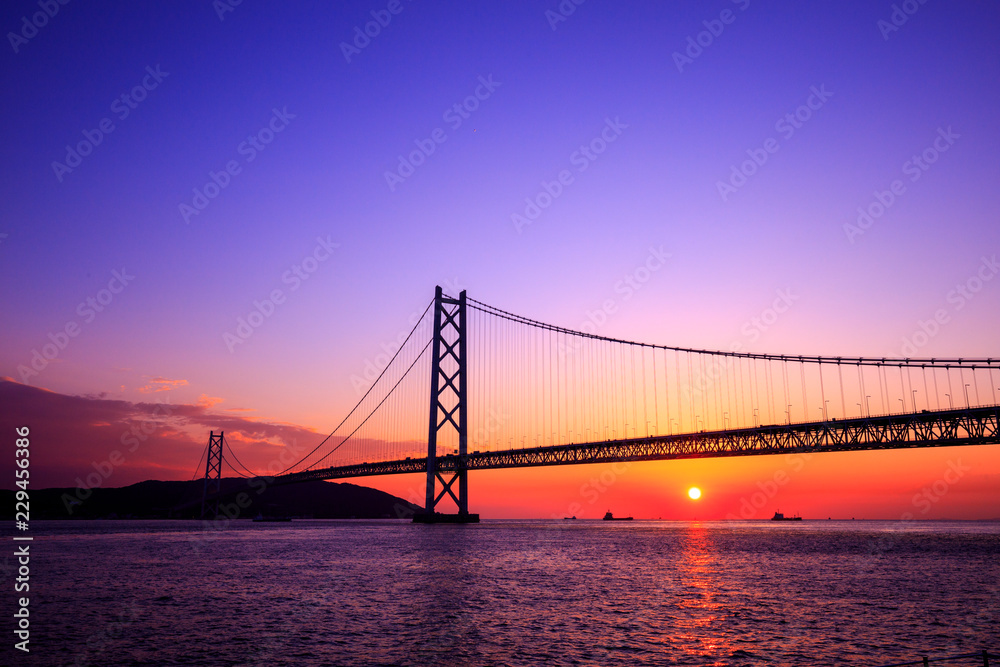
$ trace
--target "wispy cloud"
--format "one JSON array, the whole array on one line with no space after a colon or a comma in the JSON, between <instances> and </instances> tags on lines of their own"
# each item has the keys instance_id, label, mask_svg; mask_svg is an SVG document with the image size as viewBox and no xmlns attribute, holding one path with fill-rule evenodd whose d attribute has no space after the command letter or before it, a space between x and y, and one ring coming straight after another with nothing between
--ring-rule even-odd
<instances>
[{"instance_id":1,"label":"wispy cloud","mask_svg":"<svg viewBox=\"0 0 1000 667\"><path fill-rule=\"evenodd\" d=\"M148 384L138 389L139 393L156 393L169 391L178 387L188 385L188 381L183 379L175 380L169 379L162 377L155 377L150 380Z\"/></svg>"},{"instance_id":2,"label":"wispy cloud","mask_svg":"<svg viewBox=\"0 0 1000 667\"><path fill-rule=\"evenodd\" d=\"M201 394L197 402L197 405L206 408L210 408L224 401L224 399L217 397L211 397L206 394Z\"/></svg>"}]
</instances>

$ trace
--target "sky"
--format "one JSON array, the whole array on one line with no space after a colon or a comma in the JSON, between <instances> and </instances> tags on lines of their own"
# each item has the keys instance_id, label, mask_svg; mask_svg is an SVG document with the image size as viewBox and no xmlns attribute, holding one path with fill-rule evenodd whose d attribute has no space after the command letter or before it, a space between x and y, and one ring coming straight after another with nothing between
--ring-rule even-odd
<instances>
[{"instance_id":1,"label":"sky","mask_svg":"<svg viewBox=\"0 0 1000 667\"><path fill-rule=\"evenodd\" d=\"M997 357L999 211L1000 8L993 3L600 2L424 3L407 0L331 3L217 2L63 4L17 0L0 8L4 44L0 232L0 424L6 433L27 423L33 434L32 481L44 487L87 483L118 487L145 479L191 479L210 431L223 429L251 467L282 459L293 446L317 444L358 400L357 378L427 305L437 284L526 317L576 329L608 298L620 306L601 328L604 336L686 347L837 356ZM599 516L612 504L620 513L681 519L738 517L747 500L758 519L776 509L843 518L988 518L1000 516L1000 449L988 447L820 455L805 461L771 457L635 464L625 470L591 466L475 473L470 480L472 509L485 517ZM628 297L616 288L656 251L670 258ZM359 481L407 497L424 481L400 476ZM754 323L783 294L792 295L788 310L765 328ZM942 310L934 335L913 339ZM684 495L691 484L705 491L697 504Z\"/></svg>"}]
</instances>

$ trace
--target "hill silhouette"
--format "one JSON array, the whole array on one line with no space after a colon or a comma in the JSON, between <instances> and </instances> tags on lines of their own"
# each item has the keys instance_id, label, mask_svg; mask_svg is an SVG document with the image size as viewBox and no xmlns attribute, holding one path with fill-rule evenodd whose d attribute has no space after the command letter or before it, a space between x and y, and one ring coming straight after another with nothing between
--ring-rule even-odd
<instances>
[{"instance_id":1,"label":"hill silhouette","mask_svg":"<svg viewBox=\"0 0 1000 667\"><path fill-rule=\"evenodd\" d=\"M222 510L232 518L253 518L259 515L327 519L354 518L412 518L414 512L422 511L420 507L385 492L352 484L314 481L282 486L265 486L262 480L222 479ZM32 520L121 518L148 519L171 518L199 518L204 481L157 481L151 480L119 488L78 489L73 487L30 490L30 516ZM3 519L14 519L14 490L0 490L0 503Z\"/></svg>"}]
</instances>

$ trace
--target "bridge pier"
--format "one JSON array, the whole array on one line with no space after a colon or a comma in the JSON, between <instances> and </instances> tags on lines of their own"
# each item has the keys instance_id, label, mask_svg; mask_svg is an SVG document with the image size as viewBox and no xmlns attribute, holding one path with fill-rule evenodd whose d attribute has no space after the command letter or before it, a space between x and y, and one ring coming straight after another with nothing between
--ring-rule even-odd
<instances>
[{"instance_id":1,"label":"bridge pier","mask_svg":"<svg viewBox=\"0 0 1000 667\"><path fill-rule=\"evenodd\" d=\"M467 453L467 357L466 294L464 289L457 299L444 296L441 286L437 286L434 307L434 324L433 328L431 382L425 511L414 516L413 523L479 523L479 515L468 512ZM457 432L459 464L450 479L446 480L437 467L437 434L449 425ZM458 514L446 514L435 511L436 507L446 494L454 501L458 509ZM436 493L437 482L441 483L441 491ZM457 495L454 487L457 481Z\"/></svg>"},{"instance_id":2,"label":"bridge pier","mask_svg":"<svg viewBox=\"0 0 1000 667\"><path fill-rule=\"evenodd\" d=\"M413 523L423 523L428 524L445 523L452 524L479 523L479 515L467 513L465 514L447 514L435 512L431 514L425 513L414 514Z\"/></svg>"}]
</instances>

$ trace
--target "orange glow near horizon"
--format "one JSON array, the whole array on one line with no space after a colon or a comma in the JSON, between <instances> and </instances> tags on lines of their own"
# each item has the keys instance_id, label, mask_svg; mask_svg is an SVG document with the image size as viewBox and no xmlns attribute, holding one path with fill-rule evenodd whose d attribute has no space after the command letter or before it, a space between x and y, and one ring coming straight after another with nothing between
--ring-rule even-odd
<instances>
[{"instance_id":1,"label":"orange glow near horizon","mask_svg":"<svg viewBox=\"0 0 1000 667\"><path fill-rule=\"evenodd\" d=\"M600 519L606 510L643 519L686 520L767 520L778 510L812 519L877 519L903 521L930 519L1000 519L996 503L996 480L1000 478L1000 448L992 445L883 451L828 453L811 455L764 456L585 465L475 471L469 474L470 508L485 519L577 517L581 519ZM377 488L423 505L424 477L413 475L342 480L350 483ZM699 489L712 489L693 502L688 495L691 479L699 479ZM683 500L676 492L685 488ZM440 511L454 511L448 505Z\"/></svg>"},{"instance_id":2,"label":"orange glow near horizon","mask_svg":"<svg viewBox=\"0 0 1000 667\"><path fill-rule=\"evenodd\" d=\"M642 519L691 520L768 520L776 510L810 519L880 519L899 521L930 519L1000 519L997 491L1000 477L1000 446L984 445L848 452L707 458L472 471L469 475L469 508L486 519L546 519L576 516L581 519L600 519L606 511ZM43 486L66 487L108 465L109 443L124 443L126 459L101 486L122 487L146 480L190 479L202 474L205 430L224 425L227 442L242 464L255 471L282 470L321 442L323 436L313 428L240 415L210 413L203 407L171 401L169 411L158 404L66 395L9 381L0 382L1 396L30 424L40 440L74 444L60 456L36 462L32 474ZM336 480L381 490L423 506L427 483L422 474ZM421 456L424 445L417 439L384 447L388 455ZM708 491L695 500L689 494L692 488ZM348 445L374 442L356 436Z\"/></svg>"}]
</instances>

